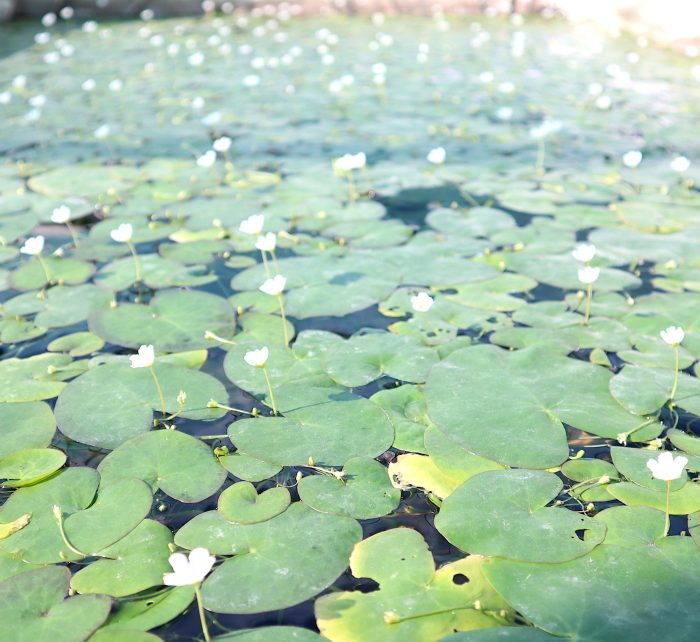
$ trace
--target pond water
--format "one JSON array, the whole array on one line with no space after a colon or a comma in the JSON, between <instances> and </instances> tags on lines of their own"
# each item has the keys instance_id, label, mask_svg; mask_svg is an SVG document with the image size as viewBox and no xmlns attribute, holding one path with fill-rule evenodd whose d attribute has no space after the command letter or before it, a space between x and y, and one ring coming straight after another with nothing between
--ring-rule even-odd
<instances>
[{"instance_id":1,"label":"pond water","mask_svg":"<svg viewBox=\"0 0 700 642\"><path fill-rule=\"evenodd\" d=\"M193 588L164 586L171 552L205 547L218 563L200 587L208 636L243 642L482 641L692 639L697 626L700 502L700 385L695 374L700 351L700 235L697 134L700 62L631 37L615 38L555 21L460 18L297 18L229 17L99 23L60 20L49 28L23 22L0 26L0 477L0 612L12 640L144 642L205 639ZM647 463L665 453L676 456L668 482ZM141 367L132 358L146 345L156 354ZM256 368L251 352L266 347L268 360Z\"/></svg>"}]
</instances>

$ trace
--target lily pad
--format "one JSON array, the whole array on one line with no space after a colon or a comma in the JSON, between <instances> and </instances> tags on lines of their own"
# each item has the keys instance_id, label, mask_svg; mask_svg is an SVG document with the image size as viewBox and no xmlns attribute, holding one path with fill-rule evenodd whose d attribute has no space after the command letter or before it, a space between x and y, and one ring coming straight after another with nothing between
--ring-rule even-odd
<instances>
[{"instance_id":1,"label":"lily pad","mask_svg":"<svg viewBox=\"0 0 700 642\"><path fill-rule=\"evenodd\" d=\"M563 484L555 475L542 471L512 470L499 470L480 473L468 480L446 498L435 521L436 527L448 540L466 552L497 556L509 559L537 562L563 562L586 554L603 541L605 530L604 524L563 508L545 507L561 493Z\"/></svg>"},{"instance_id":2,"label":"lily pad","mask_svg":"<svg viewBox=\"0 0 700 642\"><path fill-rule=\"evenodd\" d=\"M269 520L287 509L291 501L289 491L284 487L273 487L259 494L250 482L239 482L229 487L219 496L217 508L218 512L229 522L237 524L253 524Z\"/></svg>"}]
</instances>

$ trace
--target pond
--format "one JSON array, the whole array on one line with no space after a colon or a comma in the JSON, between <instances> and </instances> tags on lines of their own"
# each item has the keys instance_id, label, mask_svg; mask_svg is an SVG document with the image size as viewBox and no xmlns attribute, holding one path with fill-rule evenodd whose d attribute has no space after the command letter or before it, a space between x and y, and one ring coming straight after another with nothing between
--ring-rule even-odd
<instances>
[{"instance_id":1,"label":"pond","mask_svg":"<svg viewBox=\"0 0 700 642\"><path fill-rule=\"evenodd\" d=\"M0 614L9 640L71 642L146 642L207 639L247 642L427 642L692 640L697 628L700 567L700 384L695 374L700 353L699 61L627 36L615 39L556 20L461 18L291 18L283 13L260 19L238 16L95 23L60 19L49 28L29 22L0 26L0 505Z\"/></svg>"}]
</instances>

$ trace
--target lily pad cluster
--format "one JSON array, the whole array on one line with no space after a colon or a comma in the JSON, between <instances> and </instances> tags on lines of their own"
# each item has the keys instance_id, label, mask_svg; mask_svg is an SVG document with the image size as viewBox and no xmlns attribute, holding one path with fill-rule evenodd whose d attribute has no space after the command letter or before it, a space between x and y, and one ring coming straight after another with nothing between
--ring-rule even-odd
<instances>
[{"instance_id":1,"label":"lily pad cluster","mask_svg":"<svg viewBox=\"0 0 700 642\"><path fill-rule=\"evenodd\" d=\"M697 64L634 39L586 39L563 23L474 20L469 18L297 20L281 5L275 16L220 15L197 19L100 24L61 18L0 30L0 166L0 609L7 639L34 642L151 642L180 639L201 621L205 640L264 642L426 642L691 640L697 631L700 564L700 382L700 227L698 223ZM170 582L203 548L213 563L194 581ZM654 472L665 455L682 464L669 479Z\"/></svg>"}]
</instances>

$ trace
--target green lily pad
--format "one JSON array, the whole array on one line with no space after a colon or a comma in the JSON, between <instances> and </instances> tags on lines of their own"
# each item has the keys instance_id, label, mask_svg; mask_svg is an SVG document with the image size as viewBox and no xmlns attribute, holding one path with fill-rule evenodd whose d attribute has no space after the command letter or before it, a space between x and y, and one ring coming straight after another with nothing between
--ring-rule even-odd
<instances>
[{"instance_id":1,"label":"green lily pad","mask_svg":"<svg viewBox=\"0 0 700 642\"><path fill-rule=\"evenodd\" d=\"M12 287L18 290L36 290L48 285L47 271L51 281L60 285L75 285L83 283L91 277L95 268L89 263L70 258L60 258L53 256L45 256L43 260L46 269L46 273L39 260L30 260L25 262L18 268L11 273L8 280Z\"/></svg>"},{"instance_id":2,"label":"green lily pad","mask_svg":"<svg viewBox=\"0 0 700 642\"><path fill-rule=\"evenodd\" d=\"M60 374L54 374L52 370L64 367L71 363L71 358L65 355L40 354L26 359L11 358L0 361L0 402L10 402L15 403L36 401L56 397L66 385L61 379Z\"/></svg>"},{"instance_id":3,"label":"green lily pad","mask_svg":"<svg viewBox=\"0 0 700 642\"><path fill-rule=\"evenodd\" d=\"M298 491L301 500L315 510L325 513L350 516L359 519L370 519L386 515L397 508L400 500L400 491L392 486L386 468L374 460L361 458L350 458L343 466L344 477L340 479L324 474L317 474L305 477L298 483Z\"/></svg>"},{"instance_id":4,"label":"green lily pad","mask_svg":"<svg viewBox=\"0 0 700 642\"><path fill-rule=\"evenodd\" d=\"M74 440L103 448L116 448L127 440L152 428L154 410L162 412L161 401L150 371L146 368L132 368L124 363L109 363L92 369L68 384L57 400L55 410L56 420L62 433ZM222 417L225 411L207 407L208 401L213 398L223 402L227 397L224 387L212 376L192 369L161 363L157 357L154 369L163 393L167 412L189 419L212 420ZM180 391L184 391L187 396L182 409L177 401ZM101 417L111 417L109 422L95 420Z\"/></svg>"},{"instance_id":5,"label":"green lily pad","mask_svg":"<svg viewBox=\"0 0 700 642\"><path fill-rule=\"evenodd\" d=\"M66 352L69 356L74 357L85 356L99 351L104 345L104 341L95 335L89 332L79 332L62 336L48 344L47 349L52 352Z\"/></svg>"},{"instance_id":6,"label":"green lily pad","mask_svg":"<svg viewBox=\"0 0 700 642\"><path fill-rule=\"evenodd\" d=\"M55 420L50 407L45 402L37 401L32 401L24 403L0 403L0 423L3 427L0 442L0 458L4 458L9 454L27 448L45 448L50 444L55 432Z\"/></svg>"},{"instance_id":7,"label":"green lily pad","mask_svg":"<svg viewBox=\"0 0 700 642\"><path fill-rule=\"evenodd\" d=\"M71 588L80 593L97 593L120 597L133 594L163 583L163 574L172 571L168 559L170 552L168 546L172 541L172 534L166 526L149 519L143 521L125 537L109 547L101 550L98 554L102 559L92 563L76 573L71 580Z\"/></svg>"},{"instance_id":8,"label":"green lily pad","mask_svg":"<svg viewBox=\"0 0 700 642\"><path fill-rule=\"evenodd\" d=\"M0 593L2 597L0 611L4 625L4 635L16 642L29 642L52 639L58 642L84 642L107 618L111 605L111 600L104 596L77 596L66 599L68 592L70 576L68 569L61 567L49 567L24 573L6 580L0 584Z\"/></svg>"},{"instance_id":9,"label":"green lily pad","mask_svg":"<svg viewBox=\"0 0 700 642\"><path fill-rule=\"evenodd\" d=\"M6 480L2 483L2 487L12 487L16 488L33 484L49 476L63 466L66 461L66 454L59 450L48 448L30 448L32 449L19 450L0 459L0 479Z\"/></svg>"},{"instance_id":10,"label":"green lily pad","mask_svg":"<svg viewBox=\"0 0 700 642\"><path fill-rule=\"evenodd\" d=\"M205 547L213 554L234 556L216 569L202 585L202 593L206 608L217 613L258 613L292 606L312 597L328 586L345 570L352 547L361 539L361 528L354 519L319 513L297 502L275 518L259 524L239 525L227 523L216 511L201 513L177 532L175 542L185 548Z\"/></svg>"},{"instance_id":11,"label":"green lily pad","mask_svg":"<svg viewBox=\"0 0 700 642\"><path fill-rule=\"evenodd\" d=\"M674 372L667 369L626 366L610 380L610 392L618 401L622 405L632 412L640 415L653 413L660 409L670 398L674 380ZM696 378L683 373L679 373L677 391L673 400L681 407L694 414L700 414L700 381Z\"/></svg>"},{"instance_id":12,"label":"green lily pad","mask_svg":"<svg viewBox=\"0 0 700 642\"><path fill-rule=\"evenodd\" d=\"M393 441L393 429L383 410L372 402L352 394L333 390L328 392L320 388L318 401L286 412L284 417L245 419L239 420L230 425L228 430L229 438L242 452L269 463L283 466L306 465L310 457L319 465L326 466L342 465L352 457L377 457L388 449Z\"/></svg>"},{"instance_id":13,"label":"green lily pad","mask_svg":"<svg viewBox=\"0 0 700 642\"><path fill-rule=\"evenodd\" d=\"M259 494L251 483L245 481L234 484L223 491L218 500L217 509L226 521L237 524L253 524L266 521L273 518L288 508L291 501L289 491L284 487L273 487Z\"/></svg>"},{"instance_id":14,"label":"green lily pad","mask_svg":"<svg viewBox=\"0 0 700 642\"><path fill-rule=\"evenodd\" d=\"M130 477L143 480L155 491L160 490L177 500L190 503L201 501L214 494L221 486L226 476L226 472L218 463L209 447L196 438L175 430L159 430L134 437L125 442L103 460L98 468L104 483Z\"/></svg>"},{"instance_id":15,"label":"green lily pad","mask_svg":"<svg viewBox=\"0 0 700 642\"><path fill-rule=\"evenodd\" d=\"M476 346L455 351L432 369L426 387L429 416L447 436L470 451L503 464L536 468L550 468L563 462L568 451L562 422L604 437L615 437L626 430L631 431L630 440L650 439L659 434L662 425L652 422L640 429L641 418L629 413L612 398L608 391L610 372L600 367L565 357L545 346L535 346L510 353L491 346ZM469 395L462 394L465 389L470 391Z\"/></svg>"},{"instance_id":16,"label":"green lily pad","mask_svg":"<svg viewBox=\"0 0 700 642\"><path fill-rule=\"evenodd\" d=\"M203 334L208 330L226 338L231 337L235 323L234 312L225 299L205 292L175 290L158 293L148 305L123 304L113 308L98 311L89 318L90 331L110 343L137 349L141 344L150 344L155 346L156 351L181 351L207 347L208 343Z\"/></svg>"},{"instance_id":17,"label":"green lily pad","mask_svg":"<svg viewBox=\"0 0 700 642\"><path fill-rule=\"evenodd\" d=\"M555 475L542 471L512 470L485 471L468 480L446 498L435 520L436 528L451 542L466 552L497 556L511 559L538 562L563 562L586 554L603 540L605 533L604 525L589 518L562 508L546 507L562 490L563 484ZM578 536L579 532L585 534L585 539Z\"/></svg>"},{"instance_id":18,"label":"green lily pad","mask_svg":"<svg viewBox=\"0 0 700 642\"><path fill-rule=\"evenodd\" d=\"M225 469L236 477L242 480L252 482L259 482L271 478L280 472L283 467L271 464L242 453L235 452L220 458L220 462Z\"/></svg>"},{"instance_id":19,"label":"green lily pad","mask_svg":"<svg viewBox=\"0 0 700 642\"><path fill-rule=\"evenodd\" d=\"M408 528L398 528L374 535L356 546L350 559L352 573L357 577L370 577L379 583L379 589L373 592L347 591L332 593L317 600L315 607L317 622L322 635L334 642L358 642L369 639L389 641L434 642L454 631L477 629L497 625L496 621L474 606L478 599L484 610L500 610L508 607L485 581L483 575L484 557L473 556L444 565L436 571L432 557L425 542L420 534Z\"/></svg>"}]
</instances>

